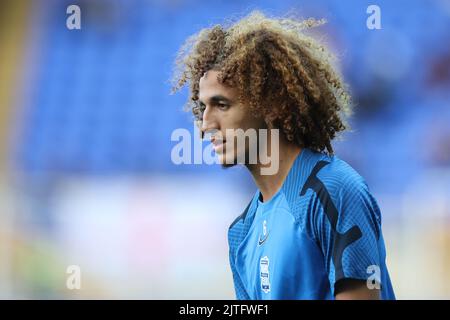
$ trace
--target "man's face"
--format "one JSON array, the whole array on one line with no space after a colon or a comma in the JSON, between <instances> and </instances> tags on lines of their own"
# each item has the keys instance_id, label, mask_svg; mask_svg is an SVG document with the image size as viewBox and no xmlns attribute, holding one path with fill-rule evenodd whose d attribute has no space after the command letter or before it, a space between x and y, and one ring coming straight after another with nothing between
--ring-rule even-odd
<instances>
[{"instance_id":1,"label":"man's face","mask_svg":"<svg viewBox=\"0 0 450 320\"><path fill-rule=\"evenodd\" d=\"M265 127L265 123L262 118L255 118L249 111L247 107L239 103L236 89L228 87L218 82L217 76L219 75L219 71L210 70L200 79L199 86L199 102L204 110L201 130L205 133L212 132L211 140L214 146L215 152L219 158L220 163L226 167L236 164L238 157L245 155L245 159L248 159L248 152L249 148L248 143L242 144L236 143L236 133L228 129L241 129L245 131L249 129L260 129ZM234 140L234 144L229 141L232 136Z\"/></svg>"}]
</instances>

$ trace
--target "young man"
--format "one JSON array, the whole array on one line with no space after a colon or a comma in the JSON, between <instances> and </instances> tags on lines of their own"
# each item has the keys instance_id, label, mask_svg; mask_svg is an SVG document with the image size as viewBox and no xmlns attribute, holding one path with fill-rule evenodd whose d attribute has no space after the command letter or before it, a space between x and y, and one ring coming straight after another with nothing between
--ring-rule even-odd
<instances>
[{"instance_id":1,"label":"young man","mask_svg":"<svg viewBox=\"0 0 450 320\"><path fill-rule=\"evenodd\" d=\"M292 19L269 19L257 11L227 28L218 25L202 31L189 39L177 58L176 90L189 83L191 108L199 123L202 133L212 132L211 141L222 165L226 166L235 165L243 154L246 159L244 163L251 173L258 189L245 211L229 227L230 261L237 299L395 299L385 262L385 248L381 228L380 211L363 178L345 162L334 156L331 144L337 133L346 129L343 117L349 109L349 97L341 79L331 66L331 56L324 47L303 33L303 29L320 24L312 20L300 22ZM251 143L237 144L238 132L265 129L270 131L279 130L279 140L270 135L265 149L270 150L276 145L278 171L273 174L262 174L262 169L274 163L248 162L252 148Z\"/></svg>"}]
</instances>

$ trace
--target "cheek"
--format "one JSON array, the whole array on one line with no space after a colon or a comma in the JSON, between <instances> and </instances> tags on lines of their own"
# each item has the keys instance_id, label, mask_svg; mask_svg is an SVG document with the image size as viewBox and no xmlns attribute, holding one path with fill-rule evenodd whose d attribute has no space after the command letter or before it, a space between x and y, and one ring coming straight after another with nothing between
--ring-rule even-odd
<instances>
[{"instance_id":1,"label":"cheek","mask_svg":"<svg viewBox=\"0 0 450 320\"><path fill-rule=\"evenodd\" d=\"M245 124L245 120L239 113L235 112L234 113L230 113L225 115L223 118L223 123L226 128L233 129L243 128L243 127Z\"/></svg>"},{"instance_id":2,"label":"cheek","mask_svg":"<svg viewBox=\"0 0 450 320\"><path fill-rule=\"evenodd\" d=\"M257 144L259 132L259 129L265 128L264 121L256 118L252 115L248 113L246 107L239 105L229 110L229 112L225 112L221 118L220 125L221 131L225 136L229 135L227 141L231 136L235 136L233 148L230 144L225 150L224 149L225 153L233 152L237 152L237 154L244 152L249 149L249 141L245 138L246 142L244 146L237 144L236 133L230 129L241 129L245 132L250 129L256 130L256 141L251 140Z\"/></svg>"},{"instance_id":3,"label":"cheek","mask_svg":"<svg viewBox=\"0 0 450 320\"><path fill-rule=\"evenodd\" d=\"M245 107L240 105L238 105L231 109L223 118L224 122L228 124L228 128L239 129L247 130L247 129L251 128L255 128L254 125L254 120L248 113Z\"/></svg>"}]
</instances>

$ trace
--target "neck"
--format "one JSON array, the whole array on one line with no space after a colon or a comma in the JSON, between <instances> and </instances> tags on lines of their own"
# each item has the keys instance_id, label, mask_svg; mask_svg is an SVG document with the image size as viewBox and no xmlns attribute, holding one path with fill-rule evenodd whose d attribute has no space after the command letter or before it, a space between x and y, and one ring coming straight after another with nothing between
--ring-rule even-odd
<instances>
[{"instance_id":1,"label":"neck","mask_svg":"<svg viewBox=\"0 0 450 320\"><path fill-rule=\"evenodd\" d=\"M267 175L261 174L261 169L265 167L271 167L271 163L264 165L260 163L250 165L246 165L252 175L255 182L262 195L264 203L269 200L280 190L295 160L301 151L300 147L283 139L280 139L279 146L279 164L277 172L272 175Z\"/></svg>"}]
</instances>

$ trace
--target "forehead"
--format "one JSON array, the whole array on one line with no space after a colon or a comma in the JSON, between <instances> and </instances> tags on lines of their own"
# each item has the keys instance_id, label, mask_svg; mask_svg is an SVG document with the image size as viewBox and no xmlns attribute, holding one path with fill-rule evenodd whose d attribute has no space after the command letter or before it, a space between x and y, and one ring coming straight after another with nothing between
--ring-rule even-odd
<instances>
[{"instance_id":1,"label":"forehead","mask_svg":"<svg viewBox=\"0 0 450 320\"><path fill-rule=\"evenodd\" d=\"M212 96L219 94L231 98L233 98L236 93L234 89L227 86L219 82L217 78L220 72L214 70L210 70L205 73L200 79L199 84L199 99L204 101L208 99Z\"/></svg>"}]
</instances>

